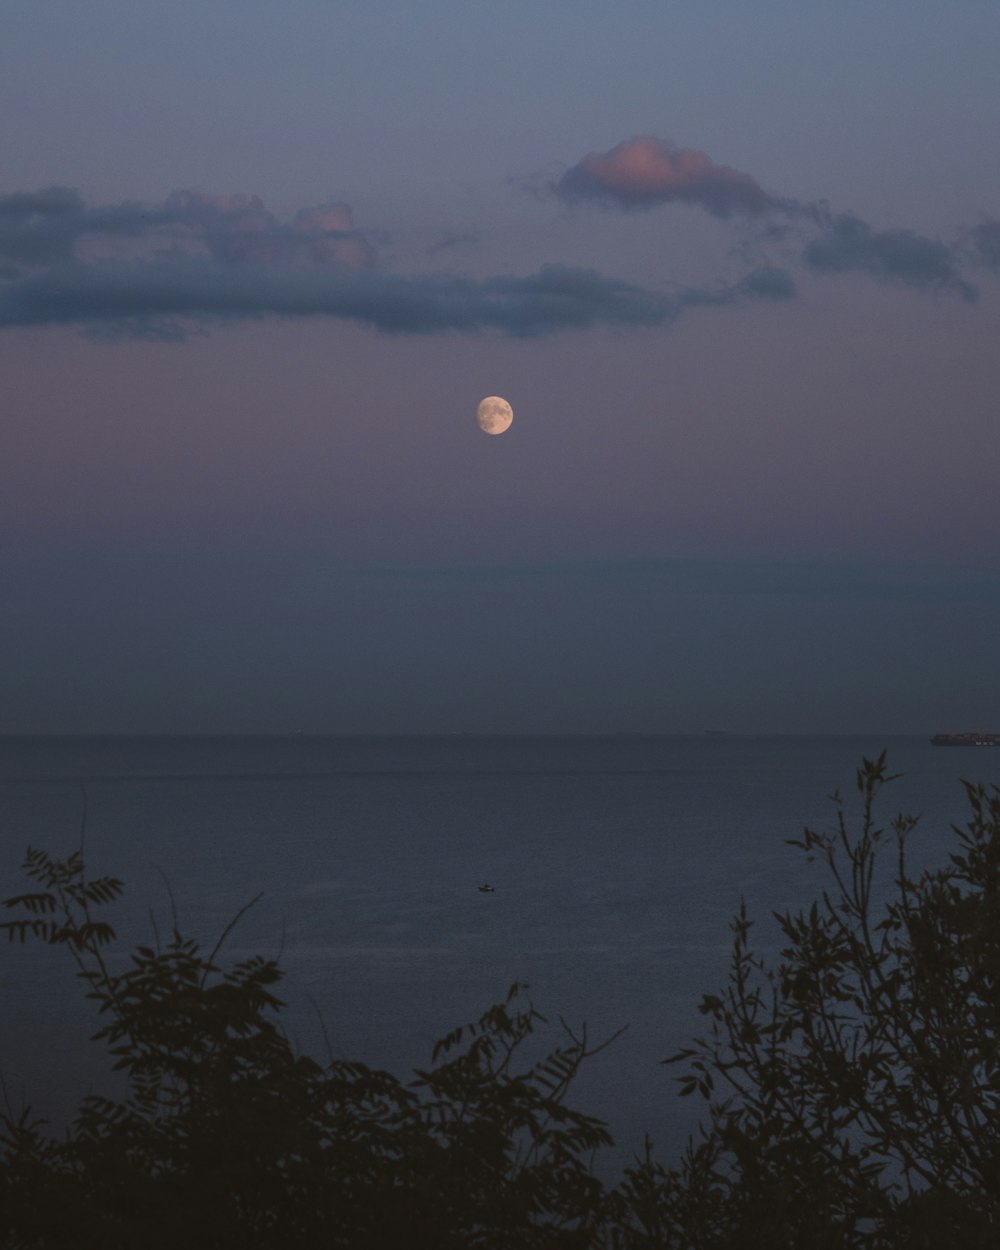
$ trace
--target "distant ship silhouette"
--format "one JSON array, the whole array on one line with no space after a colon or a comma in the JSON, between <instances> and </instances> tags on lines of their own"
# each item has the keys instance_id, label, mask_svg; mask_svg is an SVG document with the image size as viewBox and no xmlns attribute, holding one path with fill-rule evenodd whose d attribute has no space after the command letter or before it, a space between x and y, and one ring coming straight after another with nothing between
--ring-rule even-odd
<instances>
[{"instance_id":1,"label":"distant ship silhouette","mask_svg":"<svg viewBox=\"0 0 1000 1250\"><path fill-rule=\"evenodd\" d=\"M931 744L941 746L1000 746L1000 734L988 733L979 731L956 733L940 733L933 736L930 740Z\"/></svg>"}]
</instances>

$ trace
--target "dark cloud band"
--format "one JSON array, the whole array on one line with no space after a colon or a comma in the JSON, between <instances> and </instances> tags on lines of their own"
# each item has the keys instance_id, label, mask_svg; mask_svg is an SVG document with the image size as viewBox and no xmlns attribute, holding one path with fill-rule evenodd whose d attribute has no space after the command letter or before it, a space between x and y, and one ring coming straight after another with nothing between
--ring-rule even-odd
<instances>
[{"instance_id":1,"label":"dark cloud band","mask_svg":"<svg viewBox=\"0 0 1000 1250\"><path fill-rule=\"evenodd\" d=\"M72 188L54 187L35 192L17 193L0 198L0 264L32 268L121 253L126 244L191 257L208 257L227 264L260 263L305 269L334 264L360 268L374 263L374 250L365 236L354 228L350 207L338 201L302 209L288 222L279 221L255 195L213 196L191 191L176 191L160 204L148 205L130 202L91 208Z\"/></svg>"},{"instance_id":2,"label":"dark cloud band","mask_svg":"<svg viewBox=\"0 0 1000 1250\"><path fill-rule=\"evenodd\" d=\"M795 294L791 280L779 271L758 271L732 286L714 289L688 289L665 294L605 277L594 270L547 266L526 277L495 277L478 281L448 276L405 277L369 270L294 271L253 265L230 266L215 261L174 263L162 261L151 263L77 264L52 268L0 285L0 327L80 324L110 335L182 339L193 323L263 317L330 317L356 321L389 333L499 332L522 337L600 326L654 326L668 324L688 308L719 306L749 299L783 299Z\"/></svg>"},{"instance_id":3,"label":"dark cloud band","mask_svg":"<svg viewBox=\"0 0 1000 1250\"><path fill-rule=\"evenodd\" d=\"M687 308L716 306L750 299L782 299L795 294L790 278L780 271L760 270L727 287L659 291L607 277L591 269L546 265L528 276L475 279L444 275L408 277L379 270L369 239L354 227L350 207L337 202L300 210L288 221L278 221L255 195L213 196L187 191L175 192L158 205L87 206L76 191L59 187L0 197L0 327L75 325L96 336L181 339L208 323L267 317L331 317L359 322L388 333L496 332L525 337L598 326L657 326L669 323Z\"/></svg>"},{"instance_id":4,"label":"dark cloud band","mask_svg":"<svg viewBox=\"0 0 1000 1250\"><path fill-rule=\"evenodd\" d=\"M976 298L976 289L962 278L958 265L958 249L942 242L902 229L878 231L854 215L842 214L829 219L820 235L806 244L802 254L804 262L814 270L829 272L864 272L878 278L926 290L949 290L970 301Z\"/></svg>"},{"instance_id":5,"label":"dark cloud band","mask_svg":"<svg viewBox=\"0 0 1000 1250\"><path fill-rule=\"evenodd\" d=\"M218 196L179 190L158 204L87 205L73 188L53 187L0 197L0 327L78 324L101 336L185 337L200 323L271 316L343 318L395 333L497 332L526 337L602 325L666 325L687 309L758 299L788 299L796 293L786 269L763 265L728 286L661 291L613 279L590 269L548 265L527 276L475 279L444 275L408 277L379 270L370 236L356 228L348 205L334 201L299 210L289 220L279 221L255 195ZM953 293L971 302L978 292L961 274L961 261L1000 270L1000 222L989 220L972 230L963 248L904 229L877 230L852 213L832 214L824 203L807 204L767 193L751 175L713 162L706 154L646 136L626 141L604 153L591 153L567 171L552 190L565 201L626 209L685 202L720 218L752 219L787 246L794 242L801 262L815 274L859 273L922 291Z\"/></svg>"},{"instance_id":6,"label":"dark cloud band","mask_svg":"<svg viewBox=\"0 0 1000 1250\"><path fill-rule=\"evenodd\" d=\"M973 251L976 260L990 268L1000 271L1000 220L993 219L982 222L971 231Z\"/></svg>"}]
</instances>

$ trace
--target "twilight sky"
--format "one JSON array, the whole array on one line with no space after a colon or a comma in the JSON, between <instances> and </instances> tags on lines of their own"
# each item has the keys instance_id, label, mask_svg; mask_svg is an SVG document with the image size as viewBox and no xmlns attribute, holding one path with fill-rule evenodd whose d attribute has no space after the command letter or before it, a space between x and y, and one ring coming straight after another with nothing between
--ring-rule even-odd
<instances>
[{"instance_id":1,"label":"twilight sky","mask_svg":"<svg viewBox=\"0 0 1000 1250\"><path fill-rule=\"evenodd\" d=\"M1000 80L1000 9L994 1L646 0L424 0L171 0L5 0L0 26L0 732L557 732L561 731L914 732L999 726L997 639L1000 635ZM514 426L497 438L476 429L475 406L489 393L513 404Z\"/></svg>"}]
</instances>

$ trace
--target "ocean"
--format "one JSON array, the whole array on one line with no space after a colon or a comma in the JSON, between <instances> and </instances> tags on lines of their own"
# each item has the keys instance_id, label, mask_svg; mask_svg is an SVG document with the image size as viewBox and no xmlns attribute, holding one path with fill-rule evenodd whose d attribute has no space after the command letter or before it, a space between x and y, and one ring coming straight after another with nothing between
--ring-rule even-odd
<instances>
[{"instance_id":1,"label":"ocean","mask_svg":"<svg viewBox=\"0 0 1000 1250\"><path fill-rule=\"evenodd\" d=\"M926 738L832 737L312 737L0 738L0 898L25 888L18 867L29 844L63 856L78 846L85 793L88 873L121 876L127 892L109 916L122 938L115 959L123 967L129 944L170 932L173 896L180 930L211 945L240 908L263 892L225 944L228 958L281 954L287 1033L307 1053L358 1059L403 1074L428 1063L434 1039L479 1015L519 980L558 1033L560 1017L596 1042L625 1026L624 1035L587 1065L570 1101L610 1122L619 1159L638 1151L648 1131L662 1158L674 1156L696 1124L699 1105L676 1097L676 1070L659 1063L700 1031L699 998L725 982L732 915L745 897L761 950L777 953L772 910L808 905L822 878L787 842L805 827L832 827L834 789L856 814L855 771L862 758L887 749L891 771L904 774L888 788L881 811L886 823L899 810L922 816L911 842L914 865L943 863L966 808L960 780L1000 781L1000 750L934 748ZM27 1102L55 1125L65 1122L80 1094L114 1089L100 1046L87 1040L96 1025L65 952L6 944L0 947L0 1069L8 1102L16 1111Z\"/></svg>"}]
</instances>

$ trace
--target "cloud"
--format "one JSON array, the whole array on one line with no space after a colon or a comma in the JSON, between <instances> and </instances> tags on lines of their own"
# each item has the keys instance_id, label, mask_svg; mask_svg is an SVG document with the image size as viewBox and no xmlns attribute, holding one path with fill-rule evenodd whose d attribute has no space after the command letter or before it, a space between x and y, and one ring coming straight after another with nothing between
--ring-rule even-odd
<instances>
[{"instance_id":1,"label":"cloud","mask_svg":"<svg viewBox=\"0 0 1000 1250\"><path fill-rule=\"evenodd\" d=\"M389 333L491 332L527 337L597 326L666 326L686 310L795 297L795 285L788 270L764 263L728 285L659 289L618 280L591 269L545 264L532 275L473 278L444 274L407 276L380 270L370 233L356 228L349 205L335 200L303 208L281 221L256 195L214 195L188 190L175 191L159 203L86 204L75 189L58 186L0 196L0 327L75 325L91 337L181 340L213 323L269 317L327 317L355 321ZM780 245L796 239L802 262L815 273L859 272L921 290L950 291L972 301L977 292L960 274L958 248L904 229L878 231L851 213L832 215L824 203L805 204L765 192L750 175L716 164L706 154L641 136L573 165L553 189L562 199L631 208L686 201L718 217L752 219L759 240L773 242L780 215ZM1000 223L988 220L972 233L971 256L1000 269Z\"/></svg>"},{"instance_id":2,"label":"cloud","mask_svg":"<svg viewBox=\"0 0 1000 1250\"><path fill-rule=\"evenodd\" d=\"M479 231L468 230L460 231L445 232L427 248L427 254L432 255L457 247L477 245L482 242L482 235Z\"/></svg>"},{"instance_id":3,"label":"cloud","mask_svg":"<svg viewBox=\"0 0 1000 1250\"><path fill-rule=\"evenodd\" d=\"M643 209L679 202L697 206L717 217L755 219L760 241L787 242L791 228L802 241L800 259L814 272L839 273L852 272L926 291L947 291L973 302L979 292L960 275L960 247L904 229L877 230L852 213L831 214L826 202L806 202L766 192L751 175L713 162L704 152L680 148L652 136L641 136L624 141L605 153L590 153L573 166L549 190L568 203L591 203L608 208ZM1000 222L988 221L973 231L973 252L979 262L1000 269Z\"/></svg>"},{"instance_id":4,"label":"cloud","mask_svg":"<svg viewBox=\"0 0 1000 1250\"><path fill-rule=\"evenodd\" d=\"M793 298L796 294L796 289L791 275L785 270L772 266L760 266L745 276L737 285L744 295L759 298L784 299Z\"/></svg>"},{"instance_id":5,"label":"cloud","mask_svg":"<svg viewBox=\"0 0 1000 1250\"><path fill-rule=\"evenodd\" d=\"M130 202L89 208L73 188L54 187L35 192L20 192L0 198L0 262L6 273L18 267L33 268L154 251L192 257L209 257L227 264L267 264L303 270L341 265L356 268L371 266L375 258L370 241L354 227L348 204L328 203L300 210L290 222L281 222L265 208L259 197L248 195L216 196L190 191L176 191L160 204L148 205Z\"/></svg>"},{"instance_id":6,"label":"cloud","mask_svg":"<svg viewBox=\"0 0 1000 1250\"><path fill-rule=\"evenodd\" d=\"M532 275L477 278L437 274L409 277L380 270L367 237L355 228L349 206L335 201L299 210L289 221L279 221L255 195L215 195L179 190L157 204L86 205L74 189L56 187L0 197L0 328L77 324L88 337L179 341L213 323L268 317L327 317L355 321L388 333L496 332L523 337L602 326L655 326L668 324L688 308L718 306L747 300L789 298L795 289L783 270L757 270L728 286L658 290L610 278L592 269L545 265Z\"/></svg>"},{"instance_id":7,"label":"cloud","mask_svg":"<svg viewBox=\"0 0 1000 1250\"><path fill-rule=\"evenodd\" d=\"M78 223L85 210L78 192L69 188L52 187L36 191L15 193L0 197L0 259L7 271L18 265L50 264L71 259L78 236Z\"/></svg>"},{"instance_id":8,"label":"cloud","mask_svg":"<svg viewBox=\"0 0 1000 1250\"><path fill-rule=\"evenodd\" d=\"M942 242L904 229L876 230L855 215L845 213L830 218L819 237L808 242L801 253L805 263L814 270L826 272L864 272L880 279L899 283L925 290L951 290L971 302L977 297L976 289L963 279L959 270L957 249Z\"/></svg>"},{"instance_id":9,"label":"cloud","mask_svg":"<svg viewBox=\"0 0 1000 1250\"><path fill-rule=\"evenodd\" d=\"M992 219L984 222L974 228L971 232L974 255L979 262L993 269L1000 269L1000 220Z\"/></svg>"},{"instance_id":10,"label":"cloud","mask_svg":"<svg viewBox=\"0 0 1000 1250\"><path fill-rule=\"evenodd\" d=\"M212 258L231 264L252 263L302 269L320 268L331 265L346 265L353 268L366 267L374 263L374 251L370 244L354 227L350 207L342 202L333 202L299 210L290 223L279 223L256 195L216 196L183 191L172 193L163 208L189 236L201 240Z\"/></svg>"},{"instance_id":11,"label":"cloud","mask_svg":"<svg viewBox=\"0 0 1000 1250\"><path fill-rule=\"evenodd\" d=\"M728 217L735 214L753 215L782 206L783 202L771 196L749 175L714 162L703 152L691 149L681 149L652 136L641 136L624 141L605 153L590 153L567 171L554 187L555 195L568 202L591 201L599 204L626 209L647 209L657 205L678 202L694 204L719 217Z\"/></svg>"},{"instance_id":12,"label":"cloud","mask_svg":"<svg viewBox=\"0 0 1000 1250\"><path fill-rule=\"evenodd\" d=\"M79 324L102 337L180 338L209 322L267 317L331 317L359 322L390 333L497 332L526 337L599 326L655 326L668 324L688 308L726 305L749 299L790 297L795 289L778 271L759 271L728 287L660 292L604 276L594 270L548 265L525 277L500 276L478 280L447 275L407 277L369 269L338 268L301 270L253 264L162 257L151 261L62 264L0 285L0 327Z\"/></svg>"}]
</instances>

